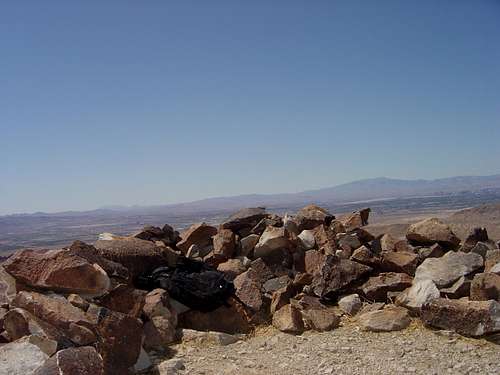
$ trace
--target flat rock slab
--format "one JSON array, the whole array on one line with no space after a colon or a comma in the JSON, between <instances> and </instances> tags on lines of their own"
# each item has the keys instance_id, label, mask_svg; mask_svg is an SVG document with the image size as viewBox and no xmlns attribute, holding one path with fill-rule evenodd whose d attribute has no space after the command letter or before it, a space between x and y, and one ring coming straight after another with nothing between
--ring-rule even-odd
<instances>
[{"instance_id":1,"label":"flat rock slab","mask_svg":"<svg viewBox=\"0 0 500 375\"><path fill-rule=\"evenodd\" d=\"M367 331L380 332L398 331L407 328L411 322L410 316L407 310L401 307L387 307L386 309L366 313L359 316L357 320L362 329Z\"/></svg>"},{"instance_id":2,"label":"flat rock slab","mask_svg":"<svg viewBox=\"0 0 500 375\"><path fill-rule=\"evenodd\" d=\"M451 330L463 335L475 337L500 331L500 304L495 301L468 301L441 298L432 300L430 303L422 305L422 310L421 317L425 324L442 329Z\"/></svg>"},{"instance_id":3,"label":"flat rock slab","mask_svg":"<svg viewBox=\"0 0 500 375\"><path fill-rule=\"evenodd\" d=\"M417 269L415 275L415 279L429 279L433 281L439 289L441 288L449 286L461 277L469 274L479 269L483 266L483 259L479 254L473 253L454 252L450 251L440 258L427 258Z\"/></svg>"}]
</instances>

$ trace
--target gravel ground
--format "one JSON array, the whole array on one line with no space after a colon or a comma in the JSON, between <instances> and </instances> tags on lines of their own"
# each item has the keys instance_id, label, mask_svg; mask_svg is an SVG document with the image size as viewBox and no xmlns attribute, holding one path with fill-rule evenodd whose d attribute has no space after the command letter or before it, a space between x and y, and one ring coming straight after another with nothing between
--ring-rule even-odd
<instances>
[{"instance_id":1,"label":"gravel ground","mask_svg":"<svg viewBox=\"0 0 500 375\"><path fill-rule=\"evenodd\" d=\"M230 345L225 346L187 343L179 344L172 347L170 363L175 363L184 369L176 371L162 371L161 374L239 374L243 375L266 374L433 374L500 374L500 346L483 340L465 338L448 331L435 331L424 327L416 319L409 328L403 331L384 333L363 332L357 327L355 322L344 320L341 327L326 333L306 332L299 336L284 334L271 327L260 329L253 335ZM157 358L155 362L163 359Z\"/></svg>"}]
</instances>

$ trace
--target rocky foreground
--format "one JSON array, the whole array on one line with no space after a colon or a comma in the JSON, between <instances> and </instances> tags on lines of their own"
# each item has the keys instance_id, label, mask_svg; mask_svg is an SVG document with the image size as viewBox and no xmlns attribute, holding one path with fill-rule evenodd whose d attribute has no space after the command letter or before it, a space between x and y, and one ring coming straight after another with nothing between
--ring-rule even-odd
<instances>
[{"instance_id":1,"label":"rocky foreground","mask_svg":"<svg viewBox=\"0 0 500 375\"><path fill-rule=\"evenodd\" d=\"M338 218L321 208L311 204L292 216L279 217L260 208L243 209L229 218L217 228L203 223L195 224L179 235L171 226L147 228L127 238L104 233L93 246L77 241L65 249L45 251L21 250L0 265L0 373L29 375L175 373L219 374L306 373L498 373L496 342L500 331L500 250L483 228L476 228L467 238L459 239L448 226L436 219L428 219L410 226L404 240L385 235L375 237L363 228L368 222L369 208Z\"/></svg>"}]
</instances>

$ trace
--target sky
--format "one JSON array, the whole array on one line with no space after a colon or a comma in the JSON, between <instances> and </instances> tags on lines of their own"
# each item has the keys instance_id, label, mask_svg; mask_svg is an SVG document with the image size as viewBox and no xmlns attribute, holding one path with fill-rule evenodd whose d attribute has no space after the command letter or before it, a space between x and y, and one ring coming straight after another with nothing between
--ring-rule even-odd
<instances>
[{"instance_id":1,"label":"sky","mask_svg":"<svg viewBox=\"0 0 500 375\"><path fill-rule=\"evenodd\" d=\"M42 211L83 210L112 205L147 205L189 201L207 197L257 193L293 192L336 185L354 180L384 176L409 179L500 173L500 0L341 1L329 0L224 1L28 0L3 2L0 13L0 214Z\"/></svg>"}]
</instances>

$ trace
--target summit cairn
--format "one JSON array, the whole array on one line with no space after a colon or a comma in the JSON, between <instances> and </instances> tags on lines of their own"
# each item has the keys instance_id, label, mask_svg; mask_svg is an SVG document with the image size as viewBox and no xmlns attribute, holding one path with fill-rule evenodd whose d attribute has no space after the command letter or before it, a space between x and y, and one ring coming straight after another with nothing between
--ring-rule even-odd
<instances>
[{"instance_id":1,"label":"summit cairn","mask_svg":"<svg viewBox=\"0 0 500 375\"><path fill-rule=\"evenodd\" d=\"M0 361L12 374L131 374L146 371L165 373L184 371L183 359L172 358L162 362L158 353L168 353L170 347L184 341L231 346L260 326L273 326L278 330L295 336L309 330L325 332L336 329L347 321L355 323L362 330L380 332L403 330L415 319L421 319L425 325L448 330L470 337L483 337L500 333L500 251L483 228L475 228L463 242L440 220L432 218L410 225L405 238L395 238L387 234L375 236L366 228L370 212L369 208L336 217L326 209L315 205L307 205L294 215L286 214L282 217L259 207L241 209L217 226L204 223L193 224L181 233L167 224L162 227L148 226L130 236L101 235L94 245L76 241L70 247L56 250L20 250L0 264L0 339L5 342L0 348Z\"/></svg>"}]
</instances>

